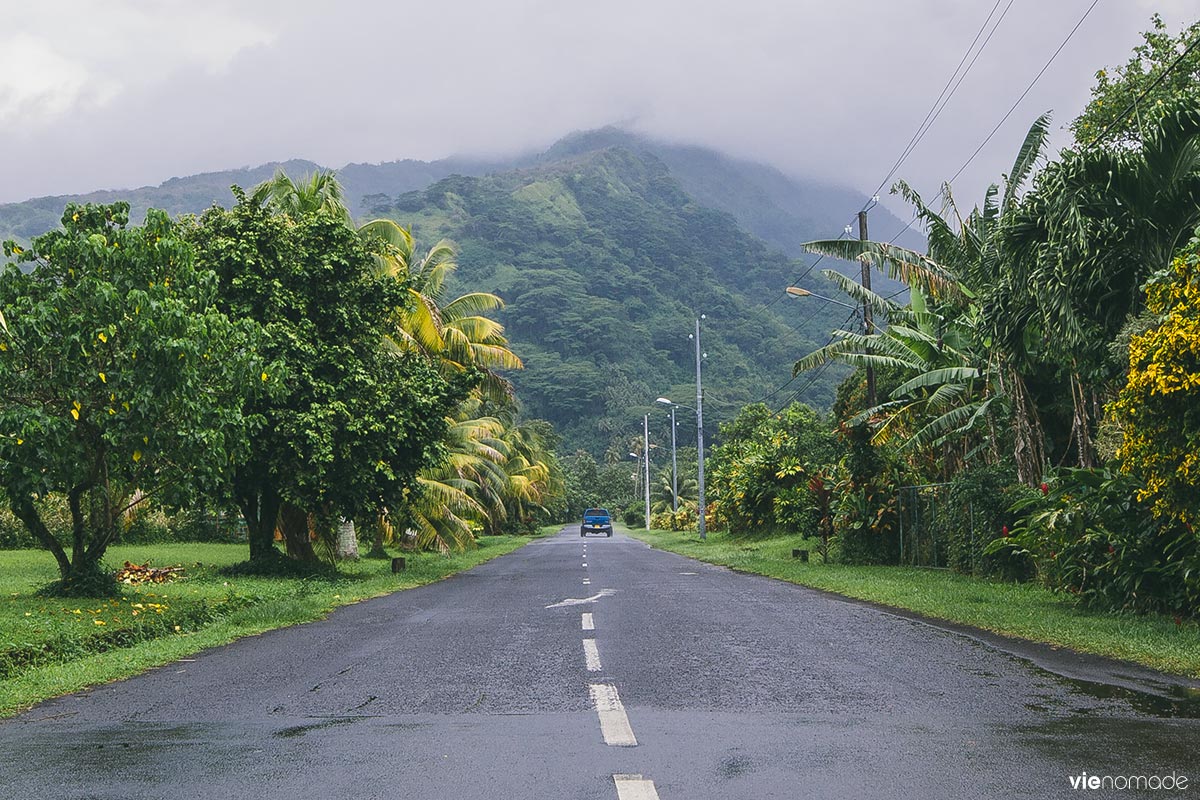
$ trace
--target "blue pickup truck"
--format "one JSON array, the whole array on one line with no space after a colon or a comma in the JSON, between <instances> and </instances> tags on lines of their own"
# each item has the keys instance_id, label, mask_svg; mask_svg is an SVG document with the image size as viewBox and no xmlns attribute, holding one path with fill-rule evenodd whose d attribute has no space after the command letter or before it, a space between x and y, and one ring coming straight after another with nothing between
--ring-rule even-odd
<instances>
[{"instance_id":1,"label":"blue pickup truck","mask_svg":"<svg viewBox=\"0 0 1200 800\"><path fill-rule=\"evenodd\" d=\"M590 508L585 510L580 530L580 535L585 536L589 533L601 533L610 538L613 534L611 515L607 510L602 508Z\"/></svg>"}]
</instances>

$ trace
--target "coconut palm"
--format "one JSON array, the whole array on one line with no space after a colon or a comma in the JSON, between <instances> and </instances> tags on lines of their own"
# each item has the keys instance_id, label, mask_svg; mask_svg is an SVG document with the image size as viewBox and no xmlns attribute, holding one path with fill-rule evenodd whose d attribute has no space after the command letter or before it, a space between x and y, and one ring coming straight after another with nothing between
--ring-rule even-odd
<instances>
[{"instance_id":1,"label":"coconut palm","mask_svg":"<svg viewBox=\"0 0 1200 800\"><path fill-rule=\"evenodd\" d=\"M343 190L333 171L317 170L297 183L280 168L273 177L255 187L251 194L252 201L261 205L269 204L284 213L297 218L306 214L321 212L329 213L351 225L351 216L345 201Z\"/></svg>"},{"instance_id":2,"label":"coconut palm","mask_svg":"<svg viewBox=\"0 0 1200 800\"><path fill-rule=\"evenodd\" d=\"M482 389L486 396L499 402L512 396L512 385L496 371L503 369L521 369L523 364L508 346L503 326L485 314L503 309L504 303L497 295L484 292L466 293L446 303L446 282L457 268L454 246L445 240L439 242L422 255L417 254L411 233L393 221L380 219L366 223L359 229L362 235L382 243L381 254L377 257L381 272L410 280L411 305L396 312L396 329L391 335L392 342L399 350L420 352L439 361L447 370L460 371L472 366L484 370Z\"/></svg>"}]
</instances>

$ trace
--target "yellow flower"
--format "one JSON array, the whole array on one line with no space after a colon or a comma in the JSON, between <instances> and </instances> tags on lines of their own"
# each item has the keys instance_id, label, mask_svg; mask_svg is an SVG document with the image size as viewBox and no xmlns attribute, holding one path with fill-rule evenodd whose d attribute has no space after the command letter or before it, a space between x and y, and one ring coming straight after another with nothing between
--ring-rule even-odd
<instances>
[{"instance_id":1,"label":"yellow flower","mask_svg":"<svg viewBox=\"0 0 1200 800\"><path fill-rule=\"evenodd\" d=\"M94 619L93 624L97 626L104 626L107 624L102 620L98 619Z\"/></svg>"},{"instance_id":2,"label":"yellow flower","mask_svg":"<svg viewBox=\"0 0 1200 800\"><path fill-rule=\"evenodd\" d=\"M101 343L106 343L108 338L105 332L101 331L97 337Z\"/></svg>"},{"instance_id":3,"label":"yellow flower","mask_svg":"<svg viewBox=\"0 0 1200 800\"><path fill-rule=\"evenodd\" d=\"M268 375L264 370L261 375L261 380L265 383L268 379Z\"/></svg>"},{"instance_id":4,"label":"yellow flower","mask_svg":"<svg viewBox=\"0 0 1200 800\"><path fill-rule=\"evenodd\" d=\"M135 450L132 455L132 459L134 462L138 462L141 460L142 454L140 450Z\"/></svg>"},{"instance_id":5,"label":"yellow flower","mask_svg":"<svg viewBox=\"0 0 1200 800\"><path fill-rule=\"evenodd\" d=\"M99 372L98 374L103 383L107 382L106 374L103 372Z\"/></svg>"},{"instance_id":6,"label":"yellow flower","mask_svg":"<svg viewBox=\"0 0 1200 800\"><path fill-rule=\"evenodd\" d=\"M72 409L71 408L70 413L76 421L77 420L81 417L80 416L79 411L76 409Z\"/></svg>"}]
</instances>

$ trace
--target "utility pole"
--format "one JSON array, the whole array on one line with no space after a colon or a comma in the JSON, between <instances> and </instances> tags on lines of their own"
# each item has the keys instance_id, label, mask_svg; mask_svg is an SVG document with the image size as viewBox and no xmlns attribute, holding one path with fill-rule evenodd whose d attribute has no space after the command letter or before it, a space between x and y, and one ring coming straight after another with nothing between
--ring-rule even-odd
<instances>
[{"instance_id":1,"label":"utility pole","mask_svg":"<svg viewBox=\"0 0 1200 800\"><path fill-rule=\"evenodd\" d=\"M651 526L650 480L650 451L648 433L648 422L649 416L647 413L644 417L644 447L645 469L644 483L645 491L645 527L648 531Z\"/></svg>"},{"instance_id":2,"label":"utility pole","mask_svg":"<svg viewBox=\"0 0 1200 800\"><path fill-rule=\"evenodd\" d=\"M697 435L698 453L698 531L700 540L706 540L706 511L705 495L703 417L702 405L703 397L701 369L702 354L700 340L700 321L706 317L702 313L695 324L696 392Z\"/></svg>"},{"instance_id":3,"label":"utility pole","mask_svg":"<svg viewBox=\"0 0 1200 800\"><path fill-rule=\"evenodd\" d=\"M869 363L865 368L866 376L867 408L873 408L876 404L876 389L874 369ZM861 284L866 290L871 290L871 281L869 261L865 254L860 256L861 270ZM863 305L863 315L866 335L870 336L874 332L871 308L869 302L864 298ZM858 214L860 241L864 242L868 241L867 222L867 210L862 210Z\"/></svg>"},{"instance_id":4,"label":"utility pole","mask_svg":"<svg viewBox=\"0 0 1200 800\"><path fill-rule=\"evenodd\" d=\"M673 404L670 409L671 413L672 471L673 511L678 513L678 471L677 467L676 434L675 407Z\"/></svg>"}]
</instances>

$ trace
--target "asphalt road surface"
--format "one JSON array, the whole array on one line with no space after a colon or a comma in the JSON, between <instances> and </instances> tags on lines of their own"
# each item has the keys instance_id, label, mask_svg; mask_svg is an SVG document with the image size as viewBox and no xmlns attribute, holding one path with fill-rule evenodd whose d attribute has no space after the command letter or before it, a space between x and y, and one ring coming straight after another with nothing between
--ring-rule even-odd
<instances>
[{"instance_id":1,"label":"asphalt road surface","mask_svg":"<svg viewBox=\"0 0 1200 800\"><path fill-rule=\"evenodd\" d=\"M1193 702L1168 699L1173 689L1152 673L1036 648L1017 656L987 640L772 580L747 576L654 550L626 536L584 539L571 529L442 582L338 610L324 621L249 638L126 681L44 704L0 725L0 798L255 798L344 798L662 800L714 798L970 798L1200 796L1200 728ZM1188 776L1187 789L1148 793L1071 789L1071 777Z\"/></svg>"}]
</instances>

